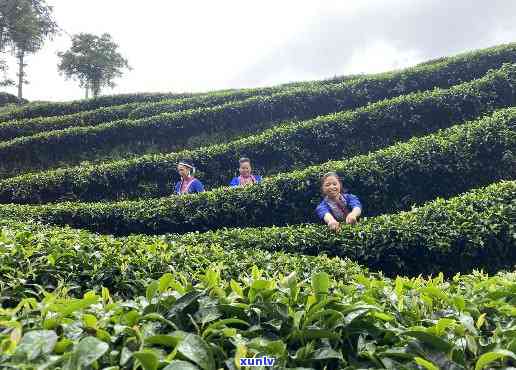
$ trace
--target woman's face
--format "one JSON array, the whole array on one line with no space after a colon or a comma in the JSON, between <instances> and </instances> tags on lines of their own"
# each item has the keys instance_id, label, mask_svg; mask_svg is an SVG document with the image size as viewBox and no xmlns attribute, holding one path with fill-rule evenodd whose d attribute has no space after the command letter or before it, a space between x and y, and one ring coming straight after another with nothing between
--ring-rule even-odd
<instances>
[{"instance_id":1,"label":"woman's face","mask_svg":"<svg viewBox=\"0 0 516 370\"><path fill-rule=\"evenodd\" d=\"M328 176L324 181L322 187L323 194L331 198L335 198L340 194L341 190L341 186L339 180L334 176Z\"/></svg>"},{"instance_id":2,"label":"woman's face","mask_svg":"<svg viewBox=\"0 0 516 370\"><path fill-rule=\"evenodd\" d=\"M177 170L179 174L182 178L188 177L190 172L190 169L187 167L182 165L178 165L177 168Z\"/></svg>"},{"instance_id":3,"label":"woman's face","mask_svg":"<svg viewBox=\"0 0 516 370\"><path fill-rule=\"evenodd\" d=\"M246 177L250 176L251 172L251 166L249 162L243 162L240 164L239 171L241 176Z\"/></svg>"}]
</instances>

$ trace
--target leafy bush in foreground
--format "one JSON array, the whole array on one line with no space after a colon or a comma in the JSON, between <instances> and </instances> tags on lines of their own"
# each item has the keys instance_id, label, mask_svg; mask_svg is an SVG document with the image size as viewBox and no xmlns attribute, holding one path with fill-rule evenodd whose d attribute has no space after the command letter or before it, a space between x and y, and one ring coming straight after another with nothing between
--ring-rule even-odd
<instances>
[{"instance_id":1,"label":"leafy bush in foreground","mask_svg":"<svg viewBox=\"0 0 516 370\"><path fill-rule=\"evenodd\" d=\"M155 233L199 231L224 227L280 225L307 222L314 219L314 209L320 199L319 188L319 175L330 170L336 170L343 176L345 185L360 197L369 216L406 209L412 205L433 199L439 196L448 197L463 192L472 187L485 185L498 180L516 178L514 158L511 152L516 146L516 108L509 108L474 122L453 127L425 137L413 139L376 152L339 162L330 162L300 171L277 175L259 184L244 188L230 189L226 187L200 194L173 196L168 198L110 203L60 203L36 206L10 205L0 205L0 216L8 218L35 218L49 223L62 224L103 232L119 234L140 233Z\"/></svg>"},{"instance_id":2,"label":"leafy bush in foreground","mask_svg":"<svg viewBox=\"0 0 516 370\"><path fill-rule=\"evenodd\" d=\"M339 84L317 85L294 89L264 97L257 96L240 102L228 103L221 106L203 109L197 109L156 116L139 120L126 120L101 124L94 127L78 127L38 134L32 136L19 138L0 144L0 155L9 160L2 161L6 177L17 173L75 163L86 160L97 160L117 152L130 153L142 153L149 149L164 151L176 151L185 148L185 142L201 132L205 135L212 135L224 133L227 137L235 137L252 129L256 131L274 122L293 119L305 119L353 108L386 98L439 87L448 87L454 84L480 77L493 67L490 53L487 59L464 57L461 63L444 63L419 67L391 73L348 81ZM516 47L510 46L511 58L506 55L500 59L516 62ZM493 59L499 65L500 55Z\"/></svg>"},{"instance_id":3,"label":"leafy bush in foreground","mask_svg":"<svg viewBox=\"0 0 516 370\"><path fill-rule=\"evenodd\" d=\"M215 269L207 270L201 282L194 285L181 275L167 274L147 286L146 294L127 301L113 300L106 288L99 294L89 292L79 299L69 298L66 288L47 294L41 301L27 297L12 309L0 309L0 349L0 363L3 368L39 367L72 370L82 368L166 370L181 369L215 370L219 368L238 369L245 358L275 358L275 368L292 369L330 369L385 368L404 370L420 368L433 369L476 369L516 366L516 326L514 322L516 277L515 273L502 273L491 277L479 272L445 281L441 275L432 279L398 277L394 280L372 276L358 275L347 281L335 281L326 273L313 274L310 280L301 280L294 274L266 277L255 267L249 276L230 281L222 279Z\"/></svg>"},{"instance_id":4,"label":"leafy bush in foreground","mask_svg":"<svg viewBox=\"0 0 516 370\"><path fill-rule=\"evenodd\" d=\"M191 280L199 280L204 270L217 265L221 270L222 277L226 279L237 278L245 271L250 271L253 265L257 265L268 275L273 275L287 271L294 271L304 278L317 271L324 271L330 273L337 279L347 280L354 274L366 271L348 260L323 256L309 256L261 250L241 250L229 248L215 242L207 245L168 242L162 238L139 235L122 238L96 234L66 227L54 227L33 223L25 223L3 220L0 224L0 294L3 304L12 306L28 294L41 298L39 291L56 289L60 283L76 287L72 293L79 296L89 290L100 290L101 286L109 288L112 294L118 297L127 298L135 294L143 294L147 283L165 273L184 274Z\"/></svg>"}]
</instances>

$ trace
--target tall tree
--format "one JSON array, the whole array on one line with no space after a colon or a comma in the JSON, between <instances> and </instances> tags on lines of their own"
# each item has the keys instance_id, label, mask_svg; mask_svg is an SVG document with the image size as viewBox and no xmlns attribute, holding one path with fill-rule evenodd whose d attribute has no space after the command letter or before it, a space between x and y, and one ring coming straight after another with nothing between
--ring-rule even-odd
<instances>
[{"instance_id":1,"label":"tall tree","mask_svg":"<svg viewBox=\"0 0 516 370\"><path fill-rule=\"evenodd\" d=\"M98 97L103 86L115 87L114 79L123 75L123 69L131 69L127 61L118 51L118 45L114 42L109 34L105 33L100 36L84 33L80 33L72 37L72 46L67 52L59 52L58 55L61 59L57 69L68 78L74 78L78 80L81 87L85 88L86 94L87 99L90 88L94 97Z\"/></svg>"},{"instance_id":2,"label":"tall tree","mask_svg":"<svg viewBox=\"0 0 516 370\"><path fill-rule=\"evenodd\" d=\"M15 2L11 0L2 0L0 3L0 71L3 77L0 77L0 86L14 85L13 81L8 79L6 74L7 72L8 66L5 58L5 54L12 42L10 35L10 23L15 6Z\"/></svg>"},{"instance_id":3,"label":"tall tree","mask_svg":"<svg viewBox=\"0 0 516 370\"><path fill-rule=\"evenodd\" d=\"M26 65L25 60L26 55L34 53L41 49L45 40L50 38L58 32L58 27L53 17L53 8L47 5L44 0L1 0L0 13L0 33L1 31L0 49L10 46L18 61L18 98L23 99L23 84L26 83L24 69Z\"/></svg>"}]
</instances>

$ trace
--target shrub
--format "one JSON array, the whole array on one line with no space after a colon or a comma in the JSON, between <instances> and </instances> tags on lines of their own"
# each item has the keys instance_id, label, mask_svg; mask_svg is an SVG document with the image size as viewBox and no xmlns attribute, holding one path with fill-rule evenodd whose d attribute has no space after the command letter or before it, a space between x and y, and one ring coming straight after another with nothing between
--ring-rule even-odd
<instances>
[{"instance_id":1,"label":"shrub","mask_svg":"<svg viewBox=\"0 0 516 370\"><path fill-rule=\"evenodd\" d=\"M498 107L509 106L516 103L516 66L507 66L498 71L493 71L483 78L445 90L438 90L404 96L376 103L352 112L345 112L291 125L283 125L254 136L223 145L212 146L191 151L119 161L97 166L85 166L27 175L0 181L0 202L33 203L55 201L65 198L89 201L169 195L172 191L171 180L176 177L176 162L183 158L190 158L201 171L198 176L208 187L224 185L234 174L234 164L240 156L252 157L255 168L264 176L330 160L364 153L387 146L404 139L429 133L475 117Z\"/></svg>"},{"instance_id":2,"label":"shrub","mask_svg":"<svg viewBox=\"0 0 516 370\"><path fill-rule=\"evenodd\" d=\"M35 206L7 205L0 206L0 215L7 218L35 218L49 223L66 224L98 231L119 234L181 232L215 229L222 227L280 225L305 222L313 220L314 209L319 200L319 176L329 170L337 170L343 176L345 184L362 199L367 215L372 215L406 209L415 204L442 196L452 196L475 186L481 186L498 180L515 178L514 158L512 152L516 142L514 130L516 118L516 108L509 108L479 120L464 125L452 127L435 134L401 143L379 151L340 162L330 162L270 178L259 184L244 188L230 189L226 187L203 193L140 201L128 201L116 203L64 203Z\"/></svg>"},{"instance_id":3,"label":"shrub","mask_svg":"<svg viewBox=\"0 0 516 370\"><path fill-rule=\"evenodd\" d=\"M0 92L0 107L2 107L13 104L22 104L27 103L27 100L23 99L20 100L19 98L14 95L8 93L2 92Z\"/></svg>"},{"instance_id":4,"label":"shrub","mask_svg":"<svg viewBox=\"0 0 516 370\"><path fill-rule=\"evenodd\" d=\"M332 256L347 257L371 269L381 271L391 276L400 275L436 274L440 272L450 275L461 272L468 272L475 268L481 268L485 271L493 272L516 265L516 219L516 205L514 201L516 194L516 181L498 183L472 191L449 200L437 199L407 212L367 218L355 226L342 226L341 233L330 232L326 225L312 224L265 228L238 228L218 230L204 233L174 234L167 236L167 241L181 245L224 245L225 249L280 251L313 255L323 254Z\"/></svg>"},{"instance_id":5,"label":"shrub","mask_svg":"<svg viewBox=\"0 0 516 370\"><path fill-rule=\"evenodd\" d=\"M140 120L127 120L101 124L94 127L81 127L62 130L15 139L0 145L0 155L13 160L1 163L9 176L19 171L26 171L75 163L89 159L99 159L121 149L134 153L142 152L151 146L163 151L173 151L183 148L186 140L197 133L211 134L224 132L229 137L241 134L243 126L247 131L252 127L256 130L272 122L291 119L306 119L320 115L358 107L371 102L416 91L427 90L436 86L447 87L465 80L469 80L480 77L488 70L508 60L515 62L515 44L492 52L454 59L449 62L435 64L335 84L320 86L316 84L308 88L288 90L285 92L264 97L257 96L241 102L229 103L222 106L165 114Z\"/></svg>"},{"instance_id":6,"label":"shrub","mask_svg":"<svg viewBox=\"0 0 516 370\"><path fill-rule=\"evenodd\" d=\"M98 97L94 99L72 101L72 102L55 103L49 102L35 102L12 111L0 114L0 122L18 119L28 119L38 117L44 117L73 114L83 111L93 110L98 108L137 102L159 101L165 99L190 97L193 94L161 93L137 93L135 94L124 94Z\"/></svg>"},{"instance_id":7,"label":"shrub","mask_svg":"<svg viewBox=\"0 0 516 370\"><path fill-rule=\"evenodd\" d=\"M276 275L285 272L296 272L301 278L307 278L314 272L325 271L340 280L347 280L353 275L367 271L347 259L333 258L322 256L309 256L281 252L273 253L263 250L248 250L228 249L222 244L214 243L203 245L169 242L161 238L139 235L122 238L96 234L66 227L55 227L32 223L24 223L5 220L0 221L0 245L9 247L0 247L0 297L4 297L4 305L14 305L30 291L38 294L36 287L48 290L54 290L61 284L75 286L74 295L80 296L90 290L99 290L103 287L109 288L112 294L122 298L128 298L135 294L145 293L145 284L165 273L182 274L193 280L199 281L207 268L217 267L224 279L236 279L245 271L250 271L255 264L268 276Z\"/></svg>"},{"instance_id":8,"label":"shrub","mask_svg":"<svg viewBox=\"0 0 516 370\"><path fill-rule=\"evenodd\" d=\"M130 103L122 105L98 108L94 110L65 115L48 117L39 117L22 120L12 121L8 121L0 123L0 141L7 141L19 137L32 135L47 131L58 130L70 127L91 126L101 123L127 118L128 114L140 103Z\"/></svg>"},{"instance_id":9,"label":"shrub","mask_svg":"<svg viewBox=\"0 0 516 370\"><path fill-rule=\"evenodd\" d=\"M3 368L58 367L65 369L95 368L152 369L201 369L240 368L241 358L274 358L274 368L291 369L309 368L340 369L377 368L416 369L423 363L427 369L482 369L488 366L511 368L516 364L514 349L514 299L512 289L516 280L515 273L501 273L492 277L479 272L446 281L442 277L409 279L400 277L394 280L376 276L358 275L346 281L336 281L325 273L316 273L304 281L294 274L264 277L256 267L251 275L234 280L223 280L215 269L208 269L199 283L194 284L181 275L166 274L147 285L145 295L122 301L111 297L109 290L105 289L98 293L88 292L78 299L70 297L68 287L45 293L44 299L26 298L15 308L1 310L3 331L0 364Z\"/></svg>"},{"instance_id":10,"label":"shrub","mask_svg":"<svg viewBox=\"0 0 516 370\"><path fill-rule=\"evenodd\" d=\"M43 132L65 129L71 127L95 126L103 123L127 119L142 118L160 114L160 107L167 106L167 112L176 112L189 109L210 107L255 96L264 96L287 89L286 88L267 88L217 92L190 97L161 100L157 102L147 103L136 102L113 106L101 107L93 110L83 111L74 114L46 117L37 117L23 120L0 122L0 140L11 140L18 137L34 135Z\"/></svg>"}]
</instances>

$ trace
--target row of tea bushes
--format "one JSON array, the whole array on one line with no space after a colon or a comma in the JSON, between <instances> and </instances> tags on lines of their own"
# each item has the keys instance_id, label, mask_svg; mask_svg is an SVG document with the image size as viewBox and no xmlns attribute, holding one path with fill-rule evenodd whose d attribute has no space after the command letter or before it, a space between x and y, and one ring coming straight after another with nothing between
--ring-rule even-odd
<instances>
[{"instance_id":1,"label":"row of tea bushes","mask_svg":"<svg viewBox=\"0 0 516 370\"><path fill-rule=\"evenodd\" d=\"M46 117L71 114L110 106L137 102L141 103L150 102L157 102L162 100L204 95L208 94L170 93L137 93L133 94L123 94L97 97L95 99L83 100L61 103L32 103L26 106L0 113L0 122L17 119L24 119L38 117ZM445 62L456 63L457 73L460 73L460 69L465 68L464 63L465 58L471 64L477 64L480 71L488 65L488 68L496 68L507 62L515 62L516 43L497 46L461 54L454 57L443 58L438 64ZM319 81L323 83L334 83L348 80L349 78L354 79L360 76L346 76L327 81ZM290 84L285 84L279 87L281 88L303 87L306 83L303 82ZM218 91L217 93L222 93L235 90Z\"/></svg>"},{"instance_id":2,"label":"row of tea bushes","mask_svg":"<svg viewBox=\"0 0 516 370\"><path fill-rule=\"evenodd\" d=\"M241 228L224 229L202 233L174 234L166 236L166 241L180 245L222 245L227 249L281 251L314 255L323 254L349 258L372 269L381 271L389 275L415 275L441 272L448 274L470 271L474 268L481 268L492 273L504 268L510 268L516 265L516 181L502 181L467 193L449 200L438 199L406 212L367 218L355 226L343 226L340 233L330 232L326 225L312 224L264 228Z\"/></svg>"},{"instance_id":3,"label":"row of tea bushes","mask_svg":"<svg viewBox=\"0 0 516 370\"><path fill-rule=\"evenodd\" d=\"M161 100L153 103L143 103L139 102L98 108L90 111L82 111L74 114L46 117L38 117L22 120L13 120L0 123L0 141L5 141L24 136L29 136L48 131L61 130L71 127L96 126L103 123L110 122L117 124L116 120L144 118L160 114L159 107L166 105L169 112L176 112L191 109L211 107L256 96L265 96L286 90L286 88L272 88L248 89L217 92L190 97Z\"/></svg>"},{"instance_id":4,"label":"row of tea bushes","mask_svg":"<svg viewBox=\"0 0 516 370\"><path fill-rule=\"evenodd\" d=\"M95 124L128 117L130 112L130 118L143 118L161 113L210 106L258 95L268 95L294 88L305 88L310 86L335 84L364 77L366 75L349 75L326 80L285 84L269 88L262 88L218 91L204 94L130 94L100 97L93 99L68 103L37 103L18 109L16 113L10 113L15 118L23 121L12 122L14 127L9 127L9 121L0 126L0 140L6 140L19 136L25 136L39 132L79 125ZM486 63L477 73L483 68L498 68L502 63L514 61L514 45L509 44L462 54L455 56L419 64L415 67L432 64L441 64L446 63L457 68L462 68L466 59L471 63ZM0 114L0 122L8 119L9 114ZM193 104L199 98L199 105ZM178 104L177 100L186 100ZM122 112L128 115L122 118ZM29 127L21 127L25 123ZM113 107L113 111L108 110Z\"/></svg>"},{"instance_id":5,"label":"row of tea bushes","mask_svg":"<svg viewBox=\"0 0 516 370\"><path fill-rule=\"evenodd\" d=\"M482 76L488 69L499 68L503 63L516 62L516 44L509 44L492 48L484 49L473 52L461 54L454 57L442 58L437 61L431 61L427 63L421 63L414 67L408 68L401 73L405 74L403 81L409 78L405 75L412 73L416 70L423 70L427 67L439 68L443 76L449 72L451 79L445 84L436 84L436 86L450 86L456 83L473 79ZM342 77L324 81L305 82L299 83L281 85L281 89L290 88L306 88L310 86L319 86L331 84L336 84L345 81L360 79L373 80L378 77L383 76L391 76L400 72L392 72L370 76L359 75L353 76L348 76L344 79ZM131 118L141 118L166 112L172 112L176 111L174 105L164 102L151 103L147 106L136 110L131 114ZM426 90L432 86L420 87L420 90ZM458 80L458 73L463 75ZM279 88L275 92L281 92ZM400 89L401 85L396 87Z\"/></svg>"},{"instance_id":6,"label":"row of tea bushes","mask_svg":"<svg viewBox=\"0 0 516 370\"><path fill-rule=\"evenodd\" d=\"M185 158L192 160L198 168L197 175L208 188L223 185L235 174L235 163L240 156L252 157L254 168L263 175L269 175L335 159L361 154L390 145L397 141L423 135L478 116L499 107L516 105L516 64L489 73L483 78L453 87L448 90L437 90L400 97L376 103L352 112L344 112L290 125L281 125L257 135L225 144L206 147L196 150L116 161L96 166L82 166L24 175L0 181L0 202L40 203L70 199L86 201L126 199L169 195L173 190L171 179L177 178L176 163Z\"/></svg>"},{"instance_id":7,"label":"row of tea bushes","mask_svg":"<svg viewBox=\"0 0 516 370\"><path fill-rule=\"evenodd\" d=\"M6 112L0 113L0 122L15 120L28 119L38 117L47 117L74 114L79 112L92 110L100 108L131 103L140 103L164 100L165 99L178 99L192 96L194 94L184 93L136 93L132 94L124 94L104 96L86 100L80 100L69 102L34 102Z\"/></svg>"},{"instance_id":8,"label":"row of tea bushes","mask_svg":"<svg viewBox=\"0 0 516 370\"><path fill-rule=\"evenodd\" d=\"M64 129L69 127L92 126L101 123L115 121L127 118L130 112L140 105L140 103L128 103L128 104L105 107L98 108L90 111L84 111L72 114L47 117L38 117L21 120L13 120L0 123L0 141L7 141L24 136L30 136L41 132Z\"/></svg>"},{"instance_id":9,"label":"row of tea bushes","mask_svg":"<svg viewBox=\"0 0 516 370\"><path fill-rule=\"evenodd\" d=\"M52 292L44 292L44 299L24 298L16 307L0 309L0 344L0 366L7 369L52 368L71 370L91 368L96 369L192 370L239 369L258 361L283 369L360 369L383 368L404 370L415 369L473 369L512 368L516 366L515 313L514 288L516 284L516 273L500 273L491 277L479 271L445 280L442 275L428 279L398 277L394 280L378 276L357 275L345 281L333 279L328 273L314 273L310 279L301 279L296 274L265 276L255 267L249 275L230 280L222 278L216 269L207 269L200 282L194 284L181 274L166 274L147 285L145 294L125 300L113 299L107 288L98 293L91 291L78 298L69 297L74 287L62 287Z\"/></svg>"},{"instance_id":10,"label":"row of tea bushes","mask_svg":"<svg viewBox=\"0 0 516 370\"><path fill-rule=\"evenodd\" d=\"M226 187L203 193L140 201L127 201L115 203L60 203L44 205L1 205L0 212L1 217L36 218L53 224L65 224L97 231L117 234L182 232L207 230L225 227L280 225L313 221L315 207L320 199L319 188L319 175L330 170L337 170L344 179L344 184L362 199L367 216L407 209L412 205L443 196L452 196L475 186L479 186L499 180L516 178L513 150L516 145L516 108L511 108L470 123L452 127L422 138L415 138L406 143L400 143L382 150L340 162L330 162L270 178L259 184L243 188L231 189Z\"/></svg>"},{"instance_id":11,"label":"row of tea bushes","mask_svg":"<svg viewBox=\"0 0 516 370\"><path fill-rule=\"evenodd\" d=\"M73 293L79 296L92 289L100 291L101 287L108 287L114 296L125 298L145 292L145 284L165 273L184 274L191 280L199 281L204 270L217 266L221 271L221 276L226 279L236 279L256 265L269 276L293 270L304 279L314 272L323 271L332 274L336 279L346 280L359 273L366 273L365 269L347 259L323 256L311 256L294 253L274 252L260 250L228 249L225 245L214 242L208 245L168 242L162 238L143 235L137 235L121 238L92 233L82 230L1 219L0 224L0 297L10 297L3 300L2 305L14 305L30 291L37 295L39 289L52 290L63 284L77 287Z\"/></svg>"},{"instance_id":12,"label":"row of tea bushes","mask_svg":"<svg viewBox=\"0 0 516 370\"><path fill-rule=\"evenodd\" d=\"M56 129L66 127L68 123L66 119L70 120L69 125L90 123L95 124L109 121L107 116L103 119L100 114L109 112L108 108L118 109L127 113L126 119L131 113L130 118L140 118L158 114L153 112L165 111L161 107L170 105L175 108L165 110L168 111L176 111L203 106L207 107L247 98L253 96L268 95L281 92L295 88L303 88L316 85L320 86L334 84L359 78L365 75L348 75L329 79L316 81L298 82L269 87L246 89L231 89L202 93L147 93L125 94L98 97L93 99L59 103L37 102L4 112L0 112L0 123L7 124L11 122L15 124L28 123L33 125L33 132L45 131L43 124L54 125ZM513 51L510 45L480 50L469 54L470 58L487 57L493 64L494 69L502 63L513 60L512 55ZM464 55L453 57L458 63ZM92 113L89 115L80 115L80 113ZM177 99L185 102L178 104ZM7 135L0 132L0 137Z\"/></svg>"},{"instance_id":13,"label":"row of tea bushes","mask_svg":"<svg viewBox=\"0 0 516 370\"><path fill-rule=\"evenodd\" d=\"M0 296L11 296L10 304L14 304L30 288L54 289L61 283L77 286L77 294L83 294L85 289L98 289L102 286L107 287L115 294L125 297L143 292L143 284L167 272L187 274L190 279L199 279L199 271L214 265L222 267L223 278L235 278L249 270L254 263L270 274L285 271L295 271L304 278L314 271L326 271L343 280L350 278L350 274L360 271L348 258L387 275L408 274L413 276L443 272L449 275L478 268L491 272L504 268L510 268L516 264L515 233L516 181L493 184L448 200L437 199L411 211L365 219L355 226L343 225L340 234L331 233L325 225L311 224L283 227L221 230L214 232L177 235L173 234L157 237L138 235L122 238L104 236L66 227L44 226L36 223L26 224L5 220L1 222L0 249Z\"/></svg>"},{"instance_id":14,"label":"row of tea bushes","mask_svg":"<svg viewBox=\"0 0 516 370\"><path fill-rule=\"evenodd\" d=\"M197 109L155 116L139 120L125 120L101 124L94 127L80 127L54 131L16 139L0 144L0 155L11 160L2 163L4 176L11 176L17 173L75 163L86 160L97 160L121 151L133 153L144 152L151 147L155 150L170 151L184 148L187 140L201 132L205 135L223 133L228 137L238 136L242 131L257 130L278 121L292 119L305 119L324 114L355 108L371 102L416 91L427 90L436 86L447 87L465 80L470 80L479 77L494 65L483 60L472 62L471 58L464 58L462 69L455 63L429 65L392 73L334 84L294 89L270 96L256 97L211 108ZM506 55L504 59L516 59Z\"/></svg>"}]
</instances>

